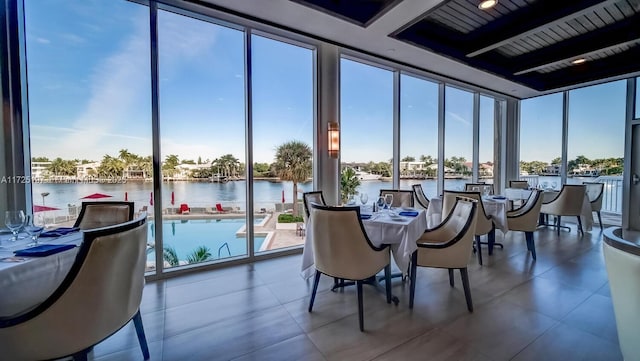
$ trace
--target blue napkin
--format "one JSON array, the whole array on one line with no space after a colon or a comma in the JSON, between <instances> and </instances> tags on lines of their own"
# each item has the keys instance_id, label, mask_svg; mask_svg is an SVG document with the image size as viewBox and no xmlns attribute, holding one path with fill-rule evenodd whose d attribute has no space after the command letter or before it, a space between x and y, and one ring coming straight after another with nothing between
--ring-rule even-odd
<instances>
[{"instance_id":1,"label":"blue napkin","mask_svg":"<svg viewBox=\"0 0 640 361\"><path fill-rule=\"evenodd\" d=\"M398 213L401 216L405 216L414 217L418 216L419 212L417 211L402 211Z\"/></svg>"},{"instance_id":2,"label":"blue napkin","mask_svg":"<svg viewBox=\"0 0 640 361\"><path fill-rule=\"evenodd\" d=\"M79 231L80 229L76 227L63 227L41 233L39 237L57 237L69 234L75 232Z\"/></svg>"},{"instance_id":3,"label":"blue napkin","mask_svg":"<svg viewBox=\"0 0 640 361\"><path fill-rule=\"evenodd\" d=\"M15 256L38 257L42 257L61 252L68 250L77 246L70 244L62 244L58 245L50 244L41 244L41 245L25 249L19 250L14 252Z\"/></svg>"},{"instance_id":4,"label":"blue napkin","mask_svg":"<svg viewBox=\"0 0 640 361\"><path fill-rule=\"evenodd\" d=\"M370 214L360 214L360 219L364 220L369 219L373 216Z\"/></svg>"}]
</instances>

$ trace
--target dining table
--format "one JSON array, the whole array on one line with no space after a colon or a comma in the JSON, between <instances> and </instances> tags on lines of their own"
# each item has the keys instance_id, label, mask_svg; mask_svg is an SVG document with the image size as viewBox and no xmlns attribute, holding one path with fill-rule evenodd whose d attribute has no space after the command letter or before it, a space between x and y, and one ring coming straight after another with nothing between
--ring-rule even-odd
<instances>
[{"instance_id":1,"label":"dining table","mask_svg":"<svg viewBox=\"0 0 640 361\"><path fill-rule=\"evenodd\" d=\"M481 197L483 206L487 215L493 220L495 227L505 233L508 231L507 217L507 213L509 209L509 197L498 195L487 195ZM433 228L439 224L440 224L443 218L442 211L443 198L439 196L431 199L426 214L427 222L429 228Z\"/></svg>"},{"instance_id":2,"label":"dining table","mask_svg":"<svg viewBox=\"0 0 640 361\"><path fill-rule=\"evenodd\" d=\"M79 247L74 247L64 251L40 257L16 256L14 252L29 248L28 244L33 241L30 236L20 233L17 240L12 241L12 234L1 233L0 238L0 317L10 317L24 312L43 302L60 284L69 271L76 257ZM70 245L79 246L83 238L81 231L77 231L55 237L40 237L39 244Z\"/></svg>"},{"instance_id":3,"label":"dining table","mask_svg":"<svg viewBox=\"0 0 640 361\"><path fill-rule=\"evenodd\" d=\"M366 233L372 244L377 247L389 244L394 261L402 273L406 275L411 256L417 249L417 241L427 228L425 210L405 207L399 207L394 209L372 212L371 207L361 207L361 214L371 214L370 218L361 220ZM313 247L313 225L310 218L306 224L306 233L302 259L301 276L306 279L310 278L315 274ZM413 215L407 216L398 215L400 212Z\"/></svg>"}]
</instances>

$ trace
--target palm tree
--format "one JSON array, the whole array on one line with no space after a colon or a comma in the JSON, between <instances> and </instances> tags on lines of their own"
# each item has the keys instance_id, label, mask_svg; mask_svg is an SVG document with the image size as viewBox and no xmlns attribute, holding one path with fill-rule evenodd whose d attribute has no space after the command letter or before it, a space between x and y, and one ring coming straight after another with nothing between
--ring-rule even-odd
<instances>
[{"instance_id":1,"label":"palm tree","mask_svg":"<svg viewBox=\"0 0 640 361\"><path fill-rule=\"evenodd\" d=\"M294 140L283 144L277 147L276 151L274 167L277 174L281 180L293 182L293 215L298 216L297 187L298 183L306 181L312 175L312 168L311 164L312 152L311 148L303 142Z\"/></svg>"},{"instance_id":2,"label":"palm tree","mask_svg":"<svg viewBox=\"0 0 640 361\"><path fill-rule=\"evenodd\" d=\"M199 246L199 247L195 249L192 253L187 256L187 263L191 264L194 263L198 263L206 261L212 258L212 256L209 248L205 246Z\"/></svg>"},{"instance_id":3,"label":"palm tree","mask_svg":"<svg viewBox=\"0 0 640 361\"><path fill-rule=\"evenodd\" d=\"M353 195L357 194L357 189L360 185L360 181L354 169L347 167L342 169L341 176L341 186L340 191L342 203L347 203L348 199Z\"/></svg>"},{"instance_id":4,"label":"palm tree","mask_svg":"<svg viewBox=\"0 0 640 361\"><path fill-rule=\"evenodd\" d=\"M171 246L167 246L169 247L164 247L163 252L163 258L171 267L179 266L179 260L175 248Z\"/></svg>"}]
</instances>

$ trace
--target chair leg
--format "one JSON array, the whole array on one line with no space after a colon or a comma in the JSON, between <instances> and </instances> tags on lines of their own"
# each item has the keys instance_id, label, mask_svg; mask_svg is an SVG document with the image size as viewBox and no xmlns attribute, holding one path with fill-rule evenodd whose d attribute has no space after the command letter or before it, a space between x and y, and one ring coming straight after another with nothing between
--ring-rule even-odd
<instances>
[{"instance_id":1,"label":"chair leg","mask_svg":"<svg viewBox=\"0 0 640 361\"><path fill-rule=\"evenodd\" d=\"M600 211L596 211L598 218L599 224L602 231L603 228L602 222L601 218L601 214Z\"/></svg>"},{"instance_id":2,"label":"chair leg","mask_svg":"<svg viewBox=\"0 0 640 361\"><path fill-rule=\"evenodd\" d=\"M387 303L390 304L392 296L391 291L391 264L388 264L385 268L384 273L385 271L385 286Z\"/></svg>"},{"instance_id":3,"label":"chair leg","mask_svg":"<svg viewBox=\"0 0 640 361\"><path fill-rule=\"evenodd\" d=\"M584 232L582 226L581 218L582 217L578 216L577 215L578 227L579 232L583 234L584 236Z\"/></svg>"},{"instance_id":4,"label":"chair leg","mask_svg":"<svg viewBox=\"0 0 640 361\"><path fill-rule=\"evenodd\" d=\"M470 290L467 268L466 267L460 269L461 279L462 279L465 296L466 301L469 312L473 312L473 307L471 295Z\"/></svg>"},{"instance_id":5,"label":"chair leg","mask_svg":"<svg viewBox=\"0 0 640 361\"><path fill-rule=\"evenodd\" d=\"M87 361L87 356L90 349L91 351L92 347L91 347L74 354L71 356L74 361Z\"/></svg>"},{"instance_id":6,"label":"chair leg","mask_svg":"<svg viewBox=\"0 0 640 361\"><path fill-rule=\"evenodd\" d=\"M448 270L450 285L452 287L454 287L454 273L452 268L449 268Z\"/></svg>"},{"instance_id":7,"label":"chair leg","mask_svg":"<svg viewBox=\"0 0 640 361\"><path fill-rule=\"evenodd\" d=\"M410 282L411 282L410 287L410 296L409 307L413 309L415 290L416 281L417 269L417 252L419 251L414 251L412 255L411 265Z\"/></svg>"},{"instance_id":8,"label":"chair leg","mask_svg":"<svg viewBox=\"0 0 640 361\"><path fill-rule=\"evenodd\" d=\"M139 310L133 317L134 324L141 349L143 354L144 360L148 360L150 357L148 346L143 325L140 312Z\"/></svg>"},{"instance_id":9,"label":"chair leg","mask_svg":"<svg viewBox=\"0 0 640 361\"><path fill-rule=\"evenodd\" d=\"M363 322L363 308L362 281L360 280L356 281L357 291L358 306L359 322L360 331L364 331Z\"/></svg>"},{"instance_id":10,"label":"chair leg","mask_svg":"<svg viewBox=\"0 0 640 361\"><path fill-rule=\"evenodd\" d=\"M556 218L556 222L557 234L558 235L560 234L561 220L561 216L558 215Z\"/></svg>"},{"instance_id":11,"label":"chair leg","mask_svg":"<svg viewBox=\"0 0 640 361\"><path fill-rule=\"evenodd\" d=\"M478 251L477 253L478 255L479 264L482 265L483 265L482 257L481 246L480 236L475 236L476 240L476 247Z\"/></svg>"},{"instance_id":12,"label":"chair leg","mask_svg":"<svg viewBox=\"0 0 640 361\"><path fill-rule=\"evenodd\" d=\"M532 256L533 259L536 260L536 254L534 240L533 232L525 232L525 234L527 245L528 250L531 252Z\"/></svg>"},{"instance_id":13,"label":"chair leg","mask_svg":"<svg viewBox=\"0 0 640 361\"><path fill-rule=\"evenodd\" d=\"M308 312L312 312L312 310L316 294L318 286L321 273L321 272L316 270L314 281L314 283L309 305Z\"/></svg>"}]
</instances>

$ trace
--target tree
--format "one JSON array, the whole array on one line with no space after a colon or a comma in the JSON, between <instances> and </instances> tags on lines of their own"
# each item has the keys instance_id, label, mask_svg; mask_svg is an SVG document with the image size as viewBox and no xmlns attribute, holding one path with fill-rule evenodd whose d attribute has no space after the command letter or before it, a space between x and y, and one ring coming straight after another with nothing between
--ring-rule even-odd
<instances>
[{"instance_id":1,"label":"tree","mask_svg":"<svg viewBox=\"0 0 640 361\"><path fill-rule=\"evenodd\" d=\"M560 165L562 161L560 157L557 157L552 160L550 164L553 165Z\"/></svg>"},{"instance_id":2,"label":"tree","mask_svg":"<svg viewBox=\"0 0 640 361\"><path fill-rule=\"evenodd\" d=\"M104 178L109 178L122 177L125 166L124 162L117 158L112 157L108 155L105 155L102 160L100 165L97 170L99 177Z\"/></svg>"},{"instance_id":3,"label":"tree","mask_svg":"<svg viewBox=\"0 0 640 361\"><path fill-rule=\"evenodd\" d=\"M204 262L211 259L212 255L209 248L205 246L200 246L197 248L188 255L187 256L187 263L191 264L193 263L197 263Z\"/></svg>"},{"instance_id":4,"label":"tree","mask_svg":"<svg viewBox=\"0 0 640 361\"><path fill-rule=\"evenodd\" d=\"M298 216L298 208L297 195L298 183L306 181L312 175L312 167L311 163L312 155L312 150L308 145L300 141L295 140L280 145L276 149L275 161L274 166L276 173L281 180L293 182L293 215Z\"/></svg>"},{"instance_id":5,"label":"tree","mask_svg":"<svg viewBox=\"0 0 640 361\"><path fill-rule=\"evenodd\" d=\"M407 156L403 158L400 160L403 162L415 162L415 157L409 156Z\"/></svg>"},{"instance_id":6,"label":"tree","mask_svg":"<svg viewBox=\"0 0 640 361\"><path fill-rule=\"evenodd\" d=\"M350 197L357 194L357 189L360 185L360 180L356 174L355 169L348 167L342 169L340 182L341 186L340 188L340 192L342 203L347 203Z\"/></svg>"},{"instance_id":7,"label":"tree","mask_svg":"<svg viewBox=\"0 0 640 361\"><path fill-rule=\"evenodd\" d=\"M51 173L55 175L71 176L75 176L77 174L76 165L74 161L66 160L61 159L63 158L58 157L49 164L46 169Z\"/></svg>"},{"instance_id":8,"label":"tree","mask_svg":"<svg viewBox=\"0 0 640 361\"><path fill-rule=\"evenodd\" d=\"M167 156L163 165L162 166L163 173L164 173L168 176L172 176L174 175L176 171L176 167L180 164L179 162L179 158L177 155L171 154L172 155L167 155Z\"/></svg>"},{"instance_id":9,"label":"tree","mask_svg":"<svg viewBox=\"0 0 640 361\"><path fill-rule=\"evenodd\" d=\"M32 162L49 162L50 160L46 157L32 157Z\"/></svg>"}]
</instances>

